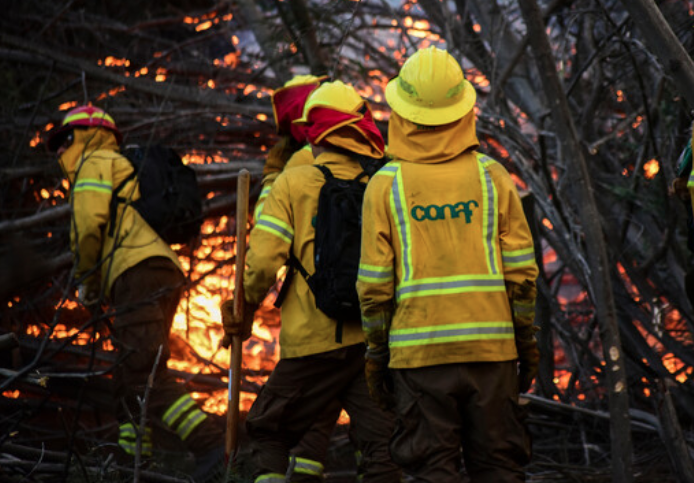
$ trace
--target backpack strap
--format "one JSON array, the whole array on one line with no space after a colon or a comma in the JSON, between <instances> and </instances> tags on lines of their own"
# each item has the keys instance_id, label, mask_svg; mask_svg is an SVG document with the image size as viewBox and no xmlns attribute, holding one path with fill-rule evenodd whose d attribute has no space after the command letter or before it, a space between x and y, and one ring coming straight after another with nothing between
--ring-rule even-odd
<instances>
[{"instance_id":1,"label":"backpack strap","mask_svg":"<svg viewBox=\"0 0 694 483\"><path fill-rule=\"evenodd\" d=\"M330 179L334 178L334 176L328 167L324 165L313 165L317 168L322 172L326 180L326 181ZM354 181L358 181L365 176L367 176L367 172L366 171L362 171L361 173L356 176L353 180Z\"/></svg>"},{"instance_id":2,"label":"backpack strap","mask_svg":"<svg viewBox=\"0 0 694 483\"><path fill-rule=\"evenodd\" d=\"M285 298L296 270L302 275L307 282L309 287L313 292L313 286L311 277L295 255L290 251L290 255L285 264L287 267L287 272L282 286L274 304L275 308L280 308Z\"/></svg>"},{"instance_id":3,"label":"backpack strap","mask_svg":"<svg viewBox=\"0 0 694 483\"><path fill-rule=\"evenodd\" d=\"M137 174L135 167L133 165L133 170L130 175L123 180L116 188L112 193L112 197L110 201L110 225L108 233L108 237L113 237L115 229L115 220L117 211L117 207L118 203L125 203L127 200L127 198L119 196L120 193L128 182L136 178Z\"/></svg>"}]
</instances>

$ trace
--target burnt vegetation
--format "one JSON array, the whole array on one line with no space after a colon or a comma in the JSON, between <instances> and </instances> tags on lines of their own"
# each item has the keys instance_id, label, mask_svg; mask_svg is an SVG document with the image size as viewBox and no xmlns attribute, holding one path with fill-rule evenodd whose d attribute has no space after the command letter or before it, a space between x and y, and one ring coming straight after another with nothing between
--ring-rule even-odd
<instances>
[{"instance_id":1,"label":"burnt vegetation","mask_svg":"<svg viewBox=\"0 0 694 483\"><path fill-rule=\"evenodd\" d=\"M113 115L128 144L163 143L176 149L196 171L206 201L203 232L193 245L176 247L189 272L189 283L172 338L176 374L201 395L225 394L228 355L216 348L222 333L216 308L229 295L234 259L235 177L241 167L252 171L251 195L257 196L264 154L277 141L269 95L295 74L326 74L353 84L371 102L385 136L388 111L382 90L409 53L429 45L444 45L460 61L478 93L480 150L502 162L518 182L535 236L539 271L536 325L540 326L541 368L532 393L526 397L535 455L528 471L530 481L693 481L694 421L694 309L685 291L685 274L692 268L684 204L669 192L679 156L691 135L692 105L677 77L688 66L662 57L634 23L634 3L609 0L458 0L454 1L316 0L117 2L10 0L0 21L0 143L0 390L0 478L4 481L126 481L186 481L165 461L181 449L169 444L159 461L134 470L108 457L118 437L110 375L120 360L109 339L109 312L94 316L77 304L69 250L69 192L56 160L44 147L48 130L60 122L68 107L91 102ZM276 358L278 313L267 302L260 327L246 347L242 391L254 394ZM657 3L678 44L691 54L694 48L694 1L666 0ZM354 479L344 428L339 428L331 446L328 482ZM540 47L547 42L561 91L549 91ZM526 31L531 20L544 22L546 29ZM574 134L576 150L567 149L566 131ZM609 372L616 364L625 377L616 381ZM566 106L567 117L557 117L556 105Z\"/></svg>"}]
</instances>

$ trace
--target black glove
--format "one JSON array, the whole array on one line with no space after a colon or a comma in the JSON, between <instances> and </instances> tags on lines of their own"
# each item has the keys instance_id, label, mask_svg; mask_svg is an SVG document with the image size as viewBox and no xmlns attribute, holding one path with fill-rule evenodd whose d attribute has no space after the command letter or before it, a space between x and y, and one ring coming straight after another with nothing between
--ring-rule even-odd
<instances>
[{"instance_id":1,"label":"black glove","mask_svg":"<svg viewBox=\"0 0 694 483\"><path fill-rule=\"evenodd\" d=\"M252 330L254 315L259 305L245 304L242 318L235 317L233 309L233 300L224 301L221 307L222 323L225 334L221 343L222 347L227 348L231 345L232 338L239 335L245 342L252 334Z\"/></svg>"},{"instance_id":2,"label":"black glove","mask_svg":"<svg viewBox=\"0 0 694 483\"><path fill-rule=\"evenodd\" d=\"M365 368L365 375L370 397L377 403L379 407L385 411L392 411L395 406L394 390L392 376L388 368L389 358L389 350L385 347L375 349L367 349Z\"/></svg>"}]
</instances>

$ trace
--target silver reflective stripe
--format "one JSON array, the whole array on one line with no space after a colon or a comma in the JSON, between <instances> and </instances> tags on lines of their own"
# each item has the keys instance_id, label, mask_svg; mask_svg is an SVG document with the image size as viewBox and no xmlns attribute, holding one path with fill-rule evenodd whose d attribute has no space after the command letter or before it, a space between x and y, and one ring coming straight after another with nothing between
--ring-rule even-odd
<instances>
[{"instance_id":1,"label":"silver reflective stripe","mask_svg":"<svg viewBox=\"0 0 694 483\"><path fill-rule=\"evenodd\" d=\"M492 339L508 339L514 337L514 331L512 323L508 322L502 322L498 323L483 323L453 324L437 327L432 327L391 331L390 336L390 347L423 345L465 341Z\"/></svg>"},{"instance_id":2,"label":"silver reflective stripe","mask_svg":"<svg viewBox=\"0 0 694 483\"><path fill-rule=\"evenodd\" d=\"M322 477L323 473L323 466L320 462L301 457L291 456L293 465L294 473L306 474L315 476Z\"/></svg>"},{"instance_id":3,"label":"silver reflective stripe","mask_svg":"<svg viewBox=\"0 0 694 483\"><path fill-rule=\"evenodd\" d=\"M286 479L285 475L280 474L276 473L270 473L264 475L258 476L254 481L254 483L285 483Z\"/></svg>"},{"instance_id":4,"label":"silver reflective stripe","mask_svg":"<svg viewBox=\"0 0 694 483\"><path fill-rule=\"evenodd\" d=\"M378 316L368 317L362 316L362 329L368 332L377 329L386 329L386 321L385 317L379 314Z\"/></svg>"},{"instance_id":5,"label":"silver reflective stripe","mask_svg":"<svg viewBox=\"0 0 694 483\"><path fill-rule=\"evenodd\" d=\"M176 430L179 435L184 442L190 434L202 421L206 419L207 415L202 411L198 409L195 409L185 418L177 428Z\"/></svg>"},{"instance_id":6,"label":"silver reflective stripe","mask_svg":"<svg viewBox=\"0 0 694 483\"><path fill-rule=\"evenodd\" d=\"M277 223L272 221L269 217L262 215L256 225L257 228L267 231L273 234L290 243L292 242L293 238L293 232L288 229Z\"/></svg>"},{"instance_id":7,"label":"silver reflective stripe","mask_svg":"<svg viewBox=\"0 0 694 483\"><path fill-rule=\"evenodd\" d=\"M395 177L392 184L392 195L393 207L395 211L394 217L398 226L398 231L400 236L402 248L403 276L403 281L408 281L411 277L411 268L409 265L409 260L410 242L407 231L407 224L406 213L404 213L403 208L404 199L401 190L402 188L400 184L401 178L398 173Z\"/></svg>"},{"instance_id":8,"label":"silver reflective stripe","mask_svg":"<svg viewBox=\"0 0 694 483\"><path fill-rule=\"evenodd\" d=\"M498 273L495 245L496 237L496 214L497 212L495 187L489 173L486 169L486 164L491 164L494 160L484 155L477 157L482 166L482 170L484 177L482 181L484 190L486 194L484 210L486 214L486 239L488 252L487 257L490 271L493 275Z\"/></svg>"},{"instance_id":9,"label":"silver reflective stripe","mask_svg":"<svg viewBox=\"0 0 694 483\"><path fill-rule=\"evenodd\" d=\"M377 283L383 281L390 281L393 277L393 271L392 267L378 267L366 265L360 265L358 273L358 279L366 282Z\"/></svg>"},{"instance_id":10,"label":"silver reflective stripe","mask_svg":"<svg viewBox=\"0 0 694 483\"><path fill-rule=\"evenodd\" d=\"M533 262L535 258L534 257L534 253L529 253L513 256L503 255L503 264L508 265L514 264L515 265Z\"/></svg>"},{"instance_id":11,"label":"silver reflective stripe","mask_svg":"<svg viewBox=\"0 0 694 483\"><path fill-rule=\"evenodd\" d=\"M195 404L195 402L190 395L187 394L182 396L170 406L163 416L162 419L169 427L173 427L174 424L182 414Z\"/></svg>"},{"instance_id":12,"label":"silver reflective stripe","mask_svg":"<svg viewBox=\"0 0 694 483\"><path fill-rule=\"evenodd\" d=\"M494 288L500 290L505 290L505 284L503 279L499 278L490 279L486 278L476 279L468 279L450 280L445 281L439 280L431 281L413 282L401 287L397 291L397 299L402 298L407 295L414 296L420 295L423 292L427 292L427 295L435 295L437 291L442 295L449 293L458 293L473 288L478 288L483 289Z\"/></svg>"}]
</instances>

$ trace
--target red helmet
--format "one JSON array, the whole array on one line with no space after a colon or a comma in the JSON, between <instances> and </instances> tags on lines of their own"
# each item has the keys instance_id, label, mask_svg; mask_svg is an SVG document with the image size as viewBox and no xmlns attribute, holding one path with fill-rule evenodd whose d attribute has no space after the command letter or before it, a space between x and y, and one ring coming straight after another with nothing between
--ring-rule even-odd
<instances>
[{"instance_id":1,"label":"red helmet","mask_svg":"<svg viewBox=\"0 0 694 483\"><path fill-rule=\"evenodd\" d=\"M76 127L101 127L112 131L116 137L118 144L122 143L122 135L118 129L112 117L100 108L89 106L80 106L69 111L63 120L61 126L52 133L48 140L48 148L52 151L56 151L61 145L70 131Z\"/></svg>"}]
</instances>

